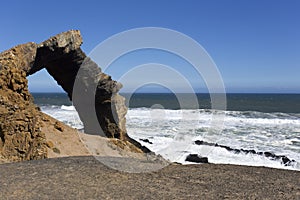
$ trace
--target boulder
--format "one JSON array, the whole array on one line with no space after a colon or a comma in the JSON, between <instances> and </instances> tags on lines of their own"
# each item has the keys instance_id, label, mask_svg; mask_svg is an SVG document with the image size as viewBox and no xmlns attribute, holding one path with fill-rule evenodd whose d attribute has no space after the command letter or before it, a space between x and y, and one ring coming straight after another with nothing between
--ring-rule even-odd
<instances>
[{"instance_id":1,"label":"boulder","mask_svg":"<svg viewBox=\"0 0 300 200\"><path fill-rule=\"evenodd\" d=\"M193 162L198 163L208 163L208 158L206 157L202 157L197 154L190 154L186 157L185 161Z\"/></svg>"}]
</instances>

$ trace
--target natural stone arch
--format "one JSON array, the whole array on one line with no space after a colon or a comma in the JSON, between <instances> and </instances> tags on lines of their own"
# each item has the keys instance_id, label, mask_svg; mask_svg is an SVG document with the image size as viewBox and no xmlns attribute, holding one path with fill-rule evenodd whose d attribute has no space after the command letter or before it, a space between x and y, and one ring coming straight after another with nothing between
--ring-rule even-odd
<instances>
[{"instance_id":1,"label":"natural stone arch","mask_svg":"<svg viewBox=\"0 0 300 200\"><path fill-rule=\"evenodd\" d=\"M127 110L122 100L124 100L117 93L121 87L121 85L111 79L111 77L101 72L101 69L92 60L87 57L80 47L82 43L82 39L79 31L71 31L59 34L37 45L35 59L33 65L27 72L28 75L32 74L44 68L48 71L48 72L66 92L71 101L73 96L73 87L79 69L85 61L85 66L88 66L89 73L94 75L92 76L81 77L88 80L84 85L87 89L90 83L96 83L102 87L97 87L97 91L98 97L96 97L95 105L99 123L104 133L108 137L124 140L128 138L124 120ZM75 107L78 112L81 119L83 121L86 132L92 134L99 134L99 130L95 130L90 122L89 115L89 110L86 110L88 106L84 105L85 102L73 102ZM115 109L117 107L116 102L122 107L122 111ZM97 76L98 80L95 80ZM109 103L103 103L104 101Z\"/></svg>"},{"instance_id":2,"label":"natural stone arch","mask_svg":"<svg viewBox=\"0 0 300 200\"><path fill-rule=\"evenodd\" d=\"M26 113L30 113L30 121L32 124L32 130L27 130L27 135L22 144L17 144L16 151L9 155L19 157L24 154L23 159L32 159L44 157L46 155L43 149L43 141L44 135L38 130L39 122L39 111L33 103L32 98L28 91L26 76L33 74L38 71L45 68L48 72L66 92L72 102L74 83L78 72L83 63L88 72L87 77L83 77L83 87L88 88L90 83L96 84L95 101L89 101L95 103L95 108L98 122L105 135L110 138L116 138L126 142L130 142L145 152L149 152L149 150L136 141L130 138L127 134L125 123L126 121L125 116L127 111L124 98L117 93L123 85L111 79L109 75L102 73L97 64L87 57L80 47L82 43L82 38L78 30L72 30L57 35L39 44L32 42L17 46L0 54L0 77L1 83L0 90L6 93L13 93L10 97L15 96L13 99L0 99L0 106L6 107L12 101L18 101L28 105L21 110L11 109L6 109L0 118L4 119L20 112L23 118L26 118ZM92 134L99 134L100 130L96 129L89 119L89 110L86 110L85 102L84 101L73 101L73 103L84 125L85 132ZM10 135L14 135L10 124L4 120L0 125L0 150L7 148L3 145L5 138L10 138ZM22 132L21 124L15 124L13 129ZM15 141L19 141L24 136L20 135ZM6 149L7 153L12 149ZM93 76L88 76L88 74L93 74ZM14 140L15 139L11 139L12 144ZM30 149L31 153L27 153ZM29 107L32 110L28 111ZM32 145L34 143L39 145Z\"/></svg>"}]
</instances>

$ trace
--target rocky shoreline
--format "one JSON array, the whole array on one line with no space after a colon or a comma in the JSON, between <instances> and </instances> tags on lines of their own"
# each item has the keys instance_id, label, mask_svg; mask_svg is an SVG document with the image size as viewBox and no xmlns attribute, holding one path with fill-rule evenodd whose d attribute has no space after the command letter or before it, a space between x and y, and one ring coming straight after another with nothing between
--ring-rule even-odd
<instances>
[{"instance_id":1,"label":"rocky shoreline","mask_svg":"<svg viewBox=\"0 0 300 200\"><path fill-rule=\"evenodd\" d=\"M194 143L194 144L199 145L209 146L222 148L228 150L226 151L232 152L236 154L238 154L242 153L247 154L258 155L263 156L271 160L276 160L280 161L282 165L287 166L292 166L297 164L297 162L295 160L291 159L284 155L277 155L273 153L269 152L258 152L252 149L251 150L245 149L235 149L225 145L221 145L217 143L212 143L200 140L196 140Z\"/></svg>"},{"instance_id":2,"label":"rocky shoreline","mask_svg":"<svg viewBox=\"0 0 300 200\"><path fill-rule=\"evenodd\" d=\"M125 125L127 108L124 103L124 98L118 94L121 84L111 79L109 75L102 73L100 68L81 50L82 39L79 31L73 30L56 35L39 44L32 42L17 46L0 53L0 187L1 199L175 199L300 199L300 172L259 167L205 164L197 165L182 165L166 161L162 158L153 154L145 154L151 151L128 136ZM44 68L48 71L65 91L73 102L85 127L86 133L82 133L43 113L33 102L33 98L28 90L28 83L26 77ZM212 145L232 151L238 151L228 147L197 141L196 145ZM93 105L96 111L94 121L89 121L89 115L93 109L89 110L88 105ZM190 158L195 160L208 163L207 159L194 155ZM293 162L277 155L270 155L281 160L286 163ZM84 68L77 81L76 75L83 64ZM95 94L95 101L83 97L88 97ZM74 93L74 85L79 84L78 91ZM91 84L95 91L89 91ZM150 140L141 140L150 144Z\"/></svg>"}]
</instances>

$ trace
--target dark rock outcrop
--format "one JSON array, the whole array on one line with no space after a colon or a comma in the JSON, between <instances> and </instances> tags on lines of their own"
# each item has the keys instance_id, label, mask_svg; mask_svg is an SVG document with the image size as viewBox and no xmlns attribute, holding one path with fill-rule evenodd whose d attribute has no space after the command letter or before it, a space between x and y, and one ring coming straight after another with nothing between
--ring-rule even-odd
<instances>
[{"instance_id":1,"label":"dark rock outcrop","mask_svg":"<svg viewBox=\"0 0 300 200\"><path fill-rule=\"evenodd\" d=\"M197 154L190 154L186 157L185 161L193 162L198 163L208 163L208 158L206 157L202 157Z\"/></svg>"},{"instance_id":2,"label":"dark rock outcrop","mask_svg":"<svg viewBox=\"0 0 300 200\"><path fill-rule=\"evenodd\" d=\"M140 149L141 152L151 152L146 148L141 146L140 143L130 138L127 134L125 125L126 121L125 116L127 111L124 98L117 93L123 85L111 79L109 75L102 73L100 68L81 50L82 38L78 30L71 30L57 35L39 44L33 43L32 42L17 46L0 54L0 155L9 159L22 160L45 158L47 154L44 134L39 130L39 124L41 115L39 110L33 103L32 97L28 91L27 76L45 68L49 73L66 92L78 112L81 119L84 124L85 132L92 134L98 134L112 138L116 138L126 142L130 142ZM90 117L94 113L95 117Z\"/></svg>"},{"instance_id":3,"label":"dark rock outcrop","mask_svg":"<svg viewBox=\"0 0 300 200\"><path fill-rule=\"evenodd\" d=\"M250 154L254 154L264 156L272 160L277 160L281 162L281 164L285 165L286 166L291 166L295 164L296 162L295 160L291 159L290 160L287 156L281 155L277 155L273 153L269 152L258 152L254 150L239 149L235 149L224 145L220 145L216 143L205 142L205 141L200 140L196 140L195 143L197 145L204 145L209 146L218 147L226 149L226 150L237 154L239 153Z\"/></svg>"},{"instance_id":4,"label":"dark rock outcrop","mask_svg":"<svg viewBox=\"0 0 300 200\"><path fill-rule=\"evenodd\" d=\"M152 142L148 139L139 139L142 141L146 143L153 144L153 142Z\"/></svg>"}]
</instances>

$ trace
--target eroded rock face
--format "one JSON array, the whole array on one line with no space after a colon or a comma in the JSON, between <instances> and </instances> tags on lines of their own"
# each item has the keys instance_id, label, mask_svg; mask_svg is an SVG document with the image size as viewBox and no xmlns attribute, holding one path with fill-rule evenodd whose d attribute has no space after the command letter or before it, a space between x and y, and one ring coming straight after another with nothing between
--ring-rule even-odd
<instances>
[{"instance_id":1,"label":"eroded rock face","mask_svg":"<svg viewBox=\"0 0 300 200\"><path fill-rule=\"evenodd\" d=\"M22 61L18 59L19 52L22 56L22 50L28 47L27 44L12 49L13 53L4 52L4 54L0 54L0 61L1 65L0 76L0 150L1 156L13 161L35 159L45 158L47 154L47 151L45 147L45 135L41 132L39 127L40 117L40 113L37 107L33 103L32 98L28 91L26 74L22 67L26 67L24 63L31 63L31 57Z\"/></svg>"},{"instance_id":2,"label":"eroded rock face","mask_svg":"<svg viewBox=\"0 0 300 200\"><path fill-rule=\"evenodd\" d=\"M147 148L142 147L139 143L129 137L127 133L125 125L126 121L125 117L127 110L124 97L120 96L118 92L123 85L111 79L109 75L102 73L100 68L89 58L85 54L80 48L82 41L80 32L76 30L72 30L57 35L39 44L29 43L17 46L0 54L0 154L5 157L16 160L23 160L44 158L47 154L44 134L39 130L39 124L41 116L39 110L33 103L32 97L29 93L26 77L44 68L49 72L49 73L66 92L74 104L84 125L86 133L95 134L103 134L108 137L118 139L129 142L140 148L145 152L150 152ZM92 112L97 117L91 118Z\"/></svg>"}]
</instances>

